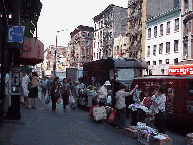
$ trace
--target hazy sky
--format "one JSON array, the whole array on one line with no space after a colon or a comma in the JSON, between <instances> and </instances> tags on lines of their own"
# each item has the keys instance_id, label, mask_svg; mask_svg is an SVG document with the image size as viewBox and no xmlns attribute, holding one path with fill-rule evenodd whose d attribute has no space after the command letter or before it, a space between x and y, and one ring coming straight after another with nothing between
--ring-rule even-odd
<instances>
[{"instance_id":1,"label":"hazy sky","mask_svg":"<svg viewBox=\"0 0 193 145\"><path fill-rule=\"evenodd\" d=\"M44 49L45 49L50 45L56 45L56 37L57 31L60 31L58 35L58 46L67 46L67 45L70 40L70 33L74 31L74 29L81 25L92 27L94 27L94 22L92 18L99 14L109 6L107 5L114 4L121 7L127 8L128 0L53 0L40 0L43 5L38 22L37 26L38 34L38 39L44 43ZM64 32L60 30L65 30Z\"/></svg>"}]
</instances>

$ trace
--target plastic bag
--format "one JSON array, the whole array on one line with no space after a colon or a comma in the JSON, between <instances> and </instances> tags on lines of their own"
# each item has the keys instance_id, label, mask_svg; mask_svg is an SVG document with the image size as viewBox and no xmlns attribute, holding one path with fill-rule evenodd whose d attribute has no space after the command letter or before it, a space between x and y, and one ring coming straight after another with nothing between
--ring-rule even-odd
<instances>
[{"instance_id":1,"label":"plastic bag","mask_svg":"<svg viewBox=\"0 0 193 145\"><path fill-rule=\"evenodd\" d=\"M116 112L114 109L107 120L108 122L113 123L115 122Z\"/></svg>"},{"instance_id":2,"label":"plastic bag","mask_svg":"<svg viewBox=\"0 0 193 145\"><path fill-rule=\"evenodd\" d=\"M50 99L49 98L51 97L47 96L45 102L45 104L49 104L50 103Z\"/></svg>"},{"instance_id":3,"label":"plastic bag","mask_svg":"<svg viewBox=\"0 0 193 145\"><path fill-rule=\"evenodd\" d=\"M60 104L61 103L61 99L59 97L57 100L57 104Z\"/></svg>"},{"instance_id":4,"label":"plastic bag","mask_svg":"<svg viewBox=\"0 0 193 145\"><path fill-rule=\"evenodd\" d=\"M93 108L100 107L97 105L95 106L90 106L89 111L89 115L92 119L94 117L93 114Z\"/></svg>"},{"instance_id":5,"label":"plastic bag","mask_svg":"<svg viewBox=\"0 0 193 145\"><path fill-rule=\"evenodd\" d=\"M75 104L75 101L72 95L70 95L70 98L69 98L71 106L74 102Z\"/></svg>"}]
</instances>

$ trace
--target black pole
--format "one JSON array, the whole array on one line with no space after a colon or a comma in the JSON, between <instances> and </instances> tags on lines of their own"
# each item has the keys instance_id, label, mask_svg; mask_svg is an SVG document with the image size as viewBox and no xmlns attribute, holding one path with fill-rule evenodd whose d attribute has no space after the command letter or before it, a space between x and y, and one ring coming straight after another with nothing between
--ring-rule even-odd
<instances>
[{"instance_id":1,"label":"black pole","mask_svg":"<svg viewBox=\"0 0 193 145\"><path fill-rule=\"evenodd\" d=\"M4 109L5 103L5 83L6 65L5 66L6 59L5 61L6 57L6 51L5 51L7 47L7 36L8 26L8 22L7 13L5 7L5 1L3 0L1 0L1 5L2 15L4 30L3 28L2 46L1 61L1 94L3 103L2 110L2 114Z\"/></svg>"}]
</instances>

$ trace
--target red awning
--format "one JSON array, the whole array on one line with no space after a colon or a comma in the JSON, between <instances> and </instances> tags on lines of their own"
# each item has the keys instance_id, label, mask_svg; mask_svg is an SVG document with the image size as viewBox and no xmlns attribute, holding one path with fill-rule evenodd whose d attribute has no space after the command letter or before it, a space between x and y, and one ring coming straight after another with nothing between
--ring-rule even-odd
<instances>
[{"instance_id":1,"label":"red awning","mask_svg":"<svg viewBox=\"0 0 193 145\"><path fill-rule=\"evenodd\" d=\"M40 40L33 38L24 37L23 51L21 56L20 57L20 64L27 65L34 65L40 63L44 60L44 46L42 42Z\"/></svg>"}]
</instances>

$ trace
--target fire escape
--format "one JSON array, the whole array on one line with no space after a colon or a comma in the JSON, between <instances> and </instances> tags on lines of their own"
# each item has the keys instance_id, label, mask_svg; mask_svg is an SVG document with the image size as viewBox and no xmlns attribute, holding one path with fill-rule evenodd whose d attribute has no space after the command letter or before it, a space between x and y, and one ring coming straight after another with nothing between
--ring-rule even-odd
<instances>
[{"instance_id":1,"label":"fire escape","mask_svg":"<svg viewBox=\"0 0 193 145\"><path fill-rule=\"evenodd\" d=\"M130 14L128 19L129 25L129 33L128 33L130 38L130 42L129 49L126 51L129 52L129 57L136 58L136 59L140 59L140 56L138 56L142 49L141 43L142 33L142 23L141 19L142 15L142 4L143 0L130 0L128 4L128 8L130 9Z\"/></svg>"}]
</instances>

